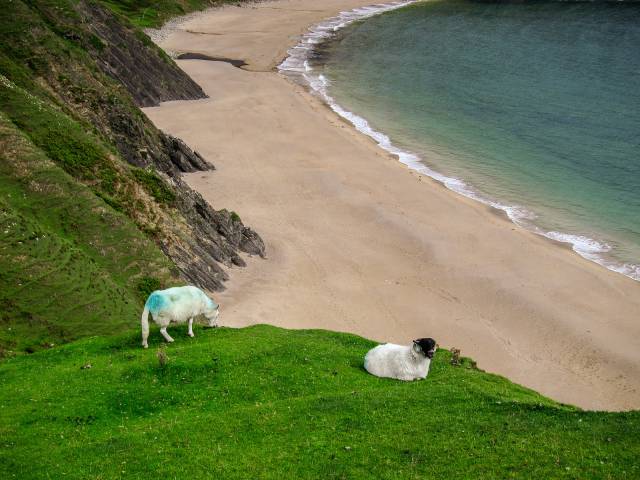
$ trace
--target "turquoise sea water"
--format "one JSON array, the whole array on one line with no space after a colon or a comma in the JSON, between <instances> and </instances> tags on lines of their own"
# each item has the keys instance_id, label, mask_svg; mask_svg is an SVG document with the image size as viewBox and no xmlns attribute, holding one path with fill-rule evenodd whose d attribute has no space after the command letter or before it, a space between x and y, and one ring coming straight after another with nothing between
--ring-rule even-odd
<instances>
[{"instance_id":1,"label":"turquoise sea water","mask_svg":"<svg viewBox=\"0 0 640 480\"><path fill-rule=\"evenodd\" d=\"M554 2L483 3L457 0L438 0L416 4L346 25L307 59L304 76L346 115L362 127L386 134L395 147L417 155L430 169L451 178L450 187L504 207L514 220L550 237L571 242L579 253L640 280L640 157L640 3Z\"/></svg>"}]
</instances>

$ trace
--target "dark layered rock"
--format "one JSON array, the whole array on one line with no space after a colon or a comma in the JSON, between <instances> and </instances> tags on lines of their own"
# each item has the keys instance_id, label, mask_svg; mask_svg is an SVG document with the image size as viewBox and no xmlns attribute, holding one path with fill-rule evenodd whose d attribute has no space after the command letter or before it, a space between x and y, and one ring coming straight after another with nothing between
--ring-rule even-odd
<instances>
[{"instance_id":1,"label":"dark layered rock","mask_svg":"<svg viewBox=\"0 0 640 480\"><path fill-rule=\"evenodd\" d=\"M84 17L90 30L102 43L92 42L98 66L105 73L120 82L130 93L137 105L143 107L154 106L162 102L172 100L188 100L207 97L199 85L188 76L140 31L124 23L101 5L89 2L80 2L77 9Z\"/></svg>"},{"instance_id":2,"label":"dark layered rock","mask_svg":"<svg viewBox=\"0 0 640 480\"><path fill-rule=\"evenodd\" d=\"M178 170L183 173L200 171L213 170L216 168L201 156L198 152L191 150L181 139L166 135L163 140L164 140L165 148L174 167Z\"/></svg>"},{"instance_id":3,"label":"dark layered rock","mask_svg":"<svg viewBox=\"0 0 640 480\"><path fill-rule=\"evenodd\" d=\"M178 175L169 180L177 194L177 209L181 212L192 232L187 241L187 245L162 245L163 250L171 258L187 280L208 290L220 290L224 288L223 282L229 278L219 264L229 267L234 266L245 267L245 261L239 256L238 252L265 257L265 246L259 235L241 222L237 215L226 210L214 210L201 195L190 188Z\"/></svg>"},{"instance_id":4,"label":"dark layered rock","mask_svg":"<svg viewBox=\"0 0 640 480\"><path fill-rule=\"evenodd\" d=\"M72 94L73 88L60 84L52 77L50 81L52 87L65 103L70 104L106 138L114 145L123 159L136 167L157 169L177 196L173 206L183 218L174 225L164 225L158 236L158 244L189 282L210 290L221 290L228 276L222 266L245 266L244 260L239 256L239 252L265 257L265 246L259 235L244 225L235 213L224 210L215 210L180 178L182 173L211 170L216 168L181 140L160 132L137 107L155 106L164 101L201 99L206 97L200 86L188 76L142 32L97 3L82 0L73 5L81 20L81 29L73 22L59 16L57 11L43 7L42 12L52 23L63 24L59 29L77 37L72 40L89 52L101 72L118 83L110 88L118 91L107 95L98 91L106 83L98 78L96 84L97 95L92 95L89 89L80 100Z\"/></svg>"}]
</instances>

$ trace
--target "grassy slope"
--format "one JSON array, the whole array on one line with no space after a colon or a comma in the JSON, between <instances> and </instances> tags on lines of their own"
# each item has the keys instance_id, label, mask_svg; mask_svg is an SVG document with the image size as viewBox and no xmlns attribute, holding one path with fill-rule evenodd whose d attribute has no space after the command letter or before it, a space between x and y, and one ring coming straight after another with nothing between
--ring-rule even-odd
<instances>
[{"instance_id":1,"label":"grassy slope","mask_svg":"<svg viewBox=\"0 0 640 480\"><path fill-rule=\"evenodd\" d=\"M162 284L174 284L179 281L169 261L154 242L160 211L173 202L173 193L153 172L132 167L117 156L116 149L79 114L98 106L94 102L130 104L125 92L112 81L105 81L85 51L76 44L65 25L50 24L26 2L11 2L0 22L0 159L0 239L0 358L13 352L32 351L100 331L120 332L135 324L142 306L143 291ZM48 0L37 5L64 12L72 24L75 17L65 0ZM46 79L63 82L70 98L76 97L75 103L57 96ZM132 106L126 113L133 118L142 114Z\"/></svg>"},{"instance_id":2,"label":"grassy slope","mask_svg":"<svg viewBox=\"0 0 640 480\"><path fill-rule=\"evenodd\" d=\"M0 251L0 358L13 352L33 351L90 334L121 332L135 324L146 292L138 291L141 284L175 283L170 263L153 241L143 233L144 223L134 221L138 215L152 224L152 218L141 199L153 194L145 194L136 176L141 170L126 165L86 126L69 117L43 94L34 95L0 75L0 207L2 211L0 235L3 241Z\"/></svg>"},{"instance_id":3,"label":"grassy slope","mask_svg":"<svg viewBox=\"0 0 640 480\"><path fill-rule=\"evenodd\" d=\"M89 338L56 349L7 360L0 365L0 478L404 478L640 478L640 412L615 414L584 412L553 402L500 377L472 369L467 361L461 368L448 365L448 352L438 352L427 381L407 383L372 377L362 370L362 356L374 343L355 336L321 331L291 331L265 326L242 329L197 330L195 339L186 338L186 328L174 328L176 343L167 347L168 364L161 368L155 354L161 335L153 330L150 350L140 349L138 333L112 338ZM80 369L89 362L93 368Z\"/></svg>"},{"instance_id":4,"label":"grassy slope","mask_svg":"<svg viewBox=\"0 0 640 480\"><path fill-rule=\"evenodd\" d=\"M4 114L0 113L0 261L0 280L3 286L0 292L0 345L12 350L31 351L89 334L120 332L134 325L140 310L141 296L136 287L148 271L167 279L169 263L154 244L141 233L129 219L113 210L87 187L77 182L33 144ZM37 102L31 98L22 98L26 102Z\"/></svg>"}]
</instances>

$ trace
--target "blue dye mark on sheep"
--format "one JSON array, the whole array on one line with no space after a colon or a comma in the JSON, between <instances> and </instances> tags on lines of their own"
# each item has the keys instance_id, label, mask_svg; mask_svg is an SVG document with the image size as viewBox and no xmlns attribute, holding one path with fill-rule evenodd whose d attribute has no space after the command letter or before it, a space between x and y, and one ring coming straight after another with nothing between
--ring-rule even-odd
<instances>
[{"instance_id":1,"label":"blue dye mark on sheep","mask_svg":"<svg viewBox=\"0 0 640 480\"><path fill-rule=\"evenodd\" d=\"M165 296L157 292L153 292L147 300L145 305L148 309L148 310L154 314L158 312L163 309L167 302Z\"/></svg>"}]
</instances>

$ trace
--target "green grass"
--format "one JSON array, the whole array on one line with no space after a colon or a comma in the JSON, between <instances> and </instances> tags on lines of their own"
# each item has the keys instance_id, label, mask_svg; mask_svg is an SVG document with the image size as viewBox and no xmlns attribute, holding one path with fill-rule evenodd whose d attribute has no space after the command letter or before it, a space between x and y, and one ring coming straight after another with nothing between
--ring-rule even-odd
<instances>
[{"instance_id":1,"label":"green grass","mask_svg":"<svg viewBox=\"0 0 640 480\"><path fill-rule=\"evenodd\" d=\"M23 352L32 352L93 333L122 332L136 322L149 281L156 285L168 286L177 282L175 268L156 244L172 226L170 214L165 213L174 204L175 192L157 173L132 167L122 160L114 142L117 137L106 127L108 114L115 116L135 131L144 117L123 88L100 72L90 51L105 47L83 22L69 0L11 1L0 21L0 201L0 358ZM141 284L143 278L149 280L142 289Z\"/></svg>"},{"instance_id":2,"label":"green grass","mask_svg":"<svg viewBox=\"0 0 640 480\"><path fill-rule=\"evenodd\" d=\"M165 204L172 204L176 198L175 194L168 186L154 171L136 168L132 169L134 177L138 182L158 203Z\"/></svg>"},{"instance_id":3,"label":"green grass","mask_svg":"<svg viewBox=\"0 0 640 480\"><path fill-rule=\"evenodd\" d=\"M88 131L88 127L79 123L63 113L52 105L33 95L8 80L0 78L0 104L4 113L9 117L16 127L28 135L31 141L46 153L48 157L57 163L70 174L80 179L102 178L100 188L113 192L113 179L117 174L109 158L109 151L97 138Z\"/></svg>"},{"instance_id":4,"label":"green grass","mask_svg":"<svg viewBox=\"0 0 640 480\"><path fill-rule=\"evenodd\" d=\"M154 277L145 276L138 280L136 287L142 299L146 299L152 292L158 290L162 288L162 282Z\"/></svg>"},{"instance_id":5,"label":"green grass","mask_svg":"<svg viewBox=\"0 0 640 480\"><path fill-rule=\"evenodd\" d=\"M290 331L267 326L257 326L244 329L196 329L196 338L189 339L183 326L171 330L176 342L166 348L168 363L162 368L156 356L161 336L152 328L149 350L142 350L138 332L111 338L90 338L47 351L6 360L0 366L0 478L103 478L239 478L323 478L473 479L504 478L640 478L640 412L618 413L585 412L556 403L500 377L474 369L468 359L459 367L450 365L448 352L438 351L426 381L407 383L369 376L362 368L363 355L374 343L356 336L322 331Z\"/></svg>"},{"instance_id":6,"label":"green grass","mask_svg":"<svg viewBox=\"0 0 640 480\"><path fill-rule=\"evenodd\" d=\"M78 182L32 143L4 114L0 113L0 283L0 358L10 352L30 352L89 334L121 332L135 324L142 306L143 292L138 289L140 282L171 282L170 265L158 247L141 232L129 218L114 211L87 187Z\"/></svg>"}]
</instances>

